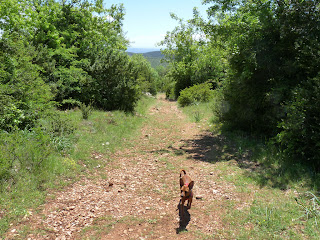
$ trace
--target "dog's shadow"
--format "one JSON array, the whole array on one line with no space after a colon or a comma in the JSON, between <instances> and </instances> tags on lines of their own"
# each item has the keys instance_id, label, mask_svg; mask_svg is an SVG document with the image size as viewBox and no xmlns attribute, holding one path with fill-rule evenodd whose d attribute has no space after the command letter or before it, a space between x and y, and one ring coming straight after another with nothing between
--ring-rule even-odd
<instances>
[{"instance_id":1,"label":"dog's shadow","mask_svg":"<svg viewBox=\"0 0 320 240\"><path fill-rule=\"evenodd\" d=\"M188 231L187 228L188 225L190 221L190 214L189 214L187 206L184 206L183 210L184 212L183 216L181 210L180 201L178 205L178 207L177 205L179 212L179 228L176 228L176 233L179 234L181 232Z\"/></svg>"}]
</instances>

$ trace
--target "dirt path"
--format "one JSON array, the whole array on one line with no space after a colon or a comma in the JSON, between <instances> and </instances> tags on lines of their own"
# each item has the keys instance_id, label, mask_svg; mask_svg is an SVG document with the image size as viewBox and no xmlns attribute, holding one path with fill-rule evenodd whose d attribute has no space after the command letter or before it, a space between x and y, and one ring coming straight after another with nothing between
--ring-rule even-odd
<instances>
[{"instance_id":1,"label":"dirt path","mask_svg":"<svg viewBox=\"0 0 320 240\"><path fill-rule=\"evenodd\" d=\"M109 159L104 160L109 162L104 174L90 177L74 184L61 192L55 193L55 197L48 198L40 213L35 213L26 219L25 224L29 227L27 238L32 239L195 239L210 238L216 229L224 228L221 217L223 211L218 202L239 198L231 190L235 187L227 183L217 184L218 173L213 164L207 162L208 152L213 151L215 146L206 146L206 140L205 136L210 137L199 124L189 122L184 115L177 107L176 103L167 101L162 98L157 99L157 104L150 109L147 123L142 129L140 137L134 141L134 147L117 152ZM193 207L186 212L184 221L180 221L178 206L179 200L179 170L184 168L195 181ZM19 239L18 228L12 227L9 232L8 239ZM241 200L236 207L241 207Z\"/></svg>"}]
</instances>

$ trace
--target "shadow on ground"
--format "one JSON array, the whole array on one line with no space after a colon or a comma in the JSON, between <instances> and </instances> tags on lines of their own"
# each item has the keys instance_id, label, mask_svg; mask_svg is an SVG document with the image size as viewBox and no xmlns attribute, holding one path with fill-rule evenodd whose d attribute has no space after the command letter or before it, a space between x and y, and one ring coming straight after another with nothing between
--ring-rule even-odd
<instances>
[{"instance_id":1,"label":"shadow on ground","mask_svg":"<svg viewBox=\"0 0 320 240\"><path fill-rule=\"evenodd\" d=\"M183 210L184 211L182 215L180 201L177 207L179 211L179 220L180 218L179 224L179 228L176 228L176 233L179 234L179 233L188 231L187 228L188 225L190 221L191 217L189 212L188 211L187 207L184 207Z\"/></svg>"},{"instance_id":2,"label":"shadow on ground","mask_svg":"<svg viewBox=\"0 0 320 240\"><path fill-rule=\"evenodd\" d=\"M170 147L166 150L170 150L175 155L187 154L187 157L195 160L208 162L214 164L218 162L230 162L233 164L237 164L240 168L248 170L244 174L248 177L255 180L261 187L268 186L284 190L288 189L291 183L303 182L310 188L319 191L320 189L320 174L316 174L310 167L297 163L292 163L292 161L288 161L282 160L275 164L275 158L281 159L276 153L268 152L269 148L258 140L250 139L252 147L247 147L248 137L237 137L237 141L233 140L235 137L228 137L228 134L214 134L207 131L193 139L184 140L182 145L178 148Z\"/></svg>"}]
</instances>

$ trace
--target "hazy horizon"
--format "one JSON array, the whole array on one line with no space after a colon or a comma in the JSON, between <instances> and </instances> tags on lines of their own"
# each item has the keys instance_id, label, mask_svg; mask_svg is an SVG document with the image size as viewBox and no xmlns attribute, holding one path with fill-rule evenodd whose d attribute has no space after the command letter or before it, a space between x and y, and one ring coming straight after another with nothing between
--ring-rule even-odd
<instances>
[{"instance_id":1,"label":"hazy horizon","mask_svg":"<svg viewBox=\"0 0 320 240\"><path fill-rule=\"evenodd\" d=\"M145 48L133 47L129 47L127 50L127 52L136 53L144 53L156 51L160 51L160 48Z\"/></svg>"}]
</instances>

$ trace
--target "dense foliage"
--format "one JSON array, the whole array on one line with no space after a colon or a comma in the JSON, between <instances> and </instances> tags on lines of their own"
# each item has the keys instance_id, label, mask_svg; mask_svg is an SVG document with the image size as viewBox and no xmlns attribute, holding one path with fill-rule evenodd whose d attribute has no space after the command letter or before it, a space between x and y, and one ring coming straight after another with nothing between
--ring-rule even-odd
<instances>
[{"instance_id":1,"label":"dense foliage","mask_svg":"<svg viewBox=\"0 0 320 240\"><path fill-rule=\"evenodd\" d=\"M293 95L292 99L286 102L287 116L279 123L280 131L276 139L279 144L280 143L283 150L288 156L290 158L297 158L306 161L319 170L320 168L320 118L320 77L314 77L316 78L304 82L299 85L292 91Z\"/></svg>"},{"instance_id":2,"label":"dense foliage","mask_svg":"<svg viewBox=\"0 0 320 240\"><path fill-rule=\"evenodd\" d=\"M153 94L151 95L156 95L158 86L159 86L160 79L159 75L157 71L151 67L151 63L144 57L140 54L136 54L131 57L131 61L136 64L134 64L134 69L133 71L135 79L137 79L139 88L141 92L147 92Z\"/></svg>"},{"instance_id":3,"label":"dense foliage","mask_svg":"<svg viewBox=\"0 0 320 240\"><path fill-rule=\"evenodd\" d=\"M156 93L155 81L155 72L150 66L144 67L137 77L137 69L141 68L143 60L136 58L130 59L124 52L128 44L122 31L122 22L124 15L124 9L122 5L112 5L110 9L104 8L101 0L92 1L82 0L65 1L59 0L5 0L1 2L0 14L1 44L0 55L1 60L0 67L0 101L6 104L1 104L0 111L2 115L0 129L10 130L14 125L20 128L24 128L37 118L42 109L47 108L46 104L51 100L55 101L61 108L67 108L81 102L106 110L118 109L132 111L141 94L139 83L150 82L149 89Z\"/></svg>"},{"instance_id":4,"label":"dense foliage","mask_svg":"<svg viewBox=\"0 0 320 240\"><path fill-rule=\"evenodd\" d=\"M35 56L35 49L22 40L16 34L5 39L0 39L0 129L10 131L18 128L22 129L34 125L34 122L39 118L41 114L51 103L47 103L52 99L52 94L48 85L47 86L41 77L40 78L39 68L36 64L32 63L32 60Z\"/></svg>"},{"instance_id":5,"label":"dense foliage","mask_svg":"<svg viewBox=\"0 0 320 240\"><path fill-rule=\"evenodd\" d=\"M184 23L174 16L181 24L175 30L168 34L162 44L167 48L163 51L171 65L170 77L175 84L175 94L177 98L183 89L211 79L214 87L219 89L219 98L214 100L215 112L219 112L219 120L225 122L230 128L246 131L253 134L275 139L273 143L281 145L281 149L292 159L298 159L309 162L316 167L320 167L318 139L320 135L319 127L320 123L318 116L320 114L317 103L319 98L318 90L319 86L320 46L320 5L317 1L307 0L276 1L270 0L256 1L240 0L204 0L203 3L208 5L208 20L201 19L195 10L194 18Z\"/></svg>"},{"instance_id":6,"label":"dense foliage","mask_svg":"<svg viewBox=\"0 0 320 240\"><path fill-rule=\"evenodd\" d=\"M230 54L230 72L226 88L226 99L231 105L230 111L226 114L225 119L240 128L265 134L275 134L277 124L285 115L285 108L283 103L292 97L291 91L300 83L316 76L318 71L319 59L315 53L319 52L320 46L318 39L319 33L319 10L315 1L280 1L276 3L272 1L257 2L253 1L238 1L239 5L235 7L231 1L221 1L223 6L210 13L221 18L219 25L212 26L211 32L219 35L227 43Z\"/></svg>"},{"instance_id":7,"label":"dense foliage","mask_svg":"<svg viewBox=\"0 0 320 240\"><path fill-rule=\"evenodd\" d=\"M136 104L144 92L150 92L156 95L159 78L157 73L142 56L129 57L125 52L128 42L123 35L122 24L124 16L124 5L112 5L109 9L103 8L103 0L2 0L0 6L0 151L0 183L26 171L35 174L45 167L45 162L50 160L49 155L55 154L65 156L64 146L72 145L69 141L70 129L67 121L57 117L56 108L63 109L80 107L84 119L88 118L93 108L104 110L122 110L128 112L134 111Z\"/></svg>"}]
</instances>

